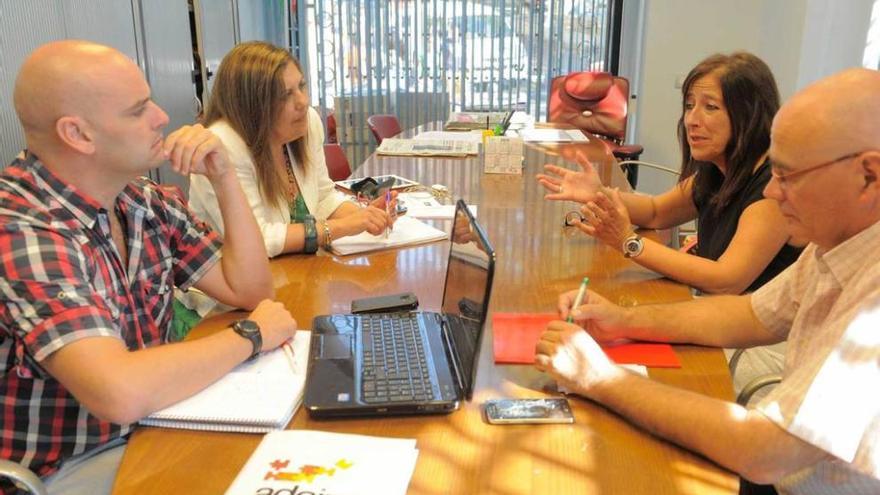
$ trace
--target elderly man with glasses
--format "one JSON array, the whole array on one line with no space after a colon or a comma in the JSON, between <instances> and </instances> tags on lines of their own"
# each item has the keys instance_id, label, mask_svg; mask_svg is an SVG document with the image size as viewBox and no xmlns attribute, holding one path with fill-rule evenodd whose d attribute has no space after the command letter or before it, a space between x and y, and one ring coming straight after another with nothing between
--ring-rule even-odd
<instances>
[{"instance_id":1,"label":"elderly man with glasses","mask_svg":"<svg viewBox=\"0 0 880 495\"><path fill-rule=\"evenodd\" d=\"M775 116L770 153L772 176L764 195L777 201L795 237L811 241L797 262L762 288L749 295L712 297L680 304L619 308L592 291L583 306L572 308L574 291L561 295L559 308L562 319L571 312L580 326L559 321L550 323L537 346L536 363L569 389L612 409L643 428L700 453L756 483L772 484L783 494L880 494L880 291L880 117L880 72L855 68L820 81L796 94ZM610 363L595 342L620 338L667 341L725 347L749 347L789 340L782 382L752 409L669 387L630 373ZM774 487L757 487L745 481L744 488L774 491Z\"/></svg>"}]
</instances>

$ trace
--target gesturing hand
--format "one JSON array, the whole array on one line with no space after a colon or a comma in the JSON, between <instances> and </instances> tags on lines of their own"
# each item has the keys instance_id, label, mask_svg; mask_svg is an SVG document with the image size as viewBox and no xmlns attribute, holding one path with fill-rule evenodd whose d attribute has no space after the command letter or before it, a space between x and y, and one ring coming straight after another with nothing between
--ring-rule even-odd
<instances>
[{"instance_id":1,"label":"gesturing hand","mask_svg":"<svg viewBox=\"0 0 880 495\"><path fill-rule=\"evenodd\" d=\"M633 233L628 211L621 198L618 189L604 189L599 191L594 200L586 203L580 210L586 222L575 221L574 225L583 232L598 239L613 248L620 250L624 240Z\"/></svg>"},{"instance_id":2,"label":"gesturing hand","mask_svg":"<svg viewBox=\"0 0 880 495\"><path fill-rule=\"evenodd\" d=\"M225 175L230 169L228 157L225 147L217 136L199 124L191 126L184 126L170 134L165 140L163 147L164 152L170 161L173 171L185 176L191 173L205 175L209 180L218 179Z\"/></svg>"},{"instance_id":3,"label":"gesturing hand","mask_svg":"<svg viewBox=\"0 0 880 495\"><path fill-rule=\"evenodd\" d=\"M549 200L564 200L575 201L583 204L593 200L602 186L601 180L593 166L586 157L579 157L578 163L581 170L577 171L549 164L544 167L546 173L536 175L536 180L549 192L544 197Z\"/></svg>"}]
</instances>

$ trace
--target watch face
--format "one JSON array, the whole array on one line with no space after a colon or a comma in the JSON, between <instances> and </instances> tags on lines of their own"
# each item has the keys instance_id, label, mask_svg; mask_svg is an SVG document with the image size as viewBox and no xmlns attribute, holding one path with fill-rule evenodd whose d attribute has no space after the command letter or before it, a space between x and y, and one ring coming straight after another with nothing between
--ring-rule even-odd
<instances>
[{"instance_id":1,"label":"watch face","mask_svg":"<svg viewBox=\"0 0 880 495\"><path fill-rule=\"evenodd\" d=\"M638 241L633 239L626 242L626 251L632 253L638 250L639 245Z\"/></svg>"},{"instance_id":2,"label":"watch face","mask_svg":"<svg viewBox=\"0 0 880 495\"><path fill-rule=\"evenodd\" d=\"M240 320L236 322L237 327L243 332L250 334L259 333L259 327L254 321L245 319L244 320Z\"/></svg>"},{"instance_id":3,"label":"watch face","mask_svg":"<svg viewBox=\"0 0 880 495\"><path fill-rule=\"evenodd\" d=\"M624 252L627 257L637 256L642 252L643 246L642 240L639 236L634 238L631 238L625 241L624 246Z\"/></svg>"}]
</instances>

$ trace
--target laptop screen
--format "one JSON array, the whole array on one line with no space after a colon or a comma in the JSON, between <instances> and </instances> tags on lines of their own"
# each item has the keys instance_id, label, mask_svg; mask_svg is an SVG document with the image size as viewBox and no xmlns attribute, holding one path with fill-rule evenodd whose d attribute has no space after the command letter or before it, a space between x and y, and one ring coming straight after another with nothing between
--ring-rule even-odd
<instances>
[{"instance_id":1,"label":"laptop screen","mask_svg":"<svg viewBox=\"0 0 880 495\"><path fill-rule=\"evenodd\" d=\"M442 311L447 318L450 334L457 352L462 375L465 396L469 399L472 393L476 370L477 357L487 313L494 269L495 254L482 228L477 223L463 201L459 200L456 206L442 307Z\"/></svg>"}]
</instances>

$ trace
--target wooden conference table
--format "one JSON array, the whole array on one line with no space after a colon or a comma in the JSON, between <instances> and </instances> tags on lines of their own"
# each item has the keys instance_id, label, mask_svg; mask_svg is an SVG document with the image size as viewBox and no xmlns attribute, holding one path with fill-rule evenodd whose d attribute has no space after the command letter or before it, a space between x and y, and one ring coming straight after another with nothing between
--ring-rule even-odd
<instances>
[{"instance_id":1,"label":"wooden conference table","mask_svg":"<svg viewBox=\"0 0 880 495\"><path fill-rule=\"evenodd\" d=\"M576 423L569 425L487 425L481 416L481 404L487 399L501 397L533 397L547 395L553 383L531 366L493 365L491 328L483 340L474 399L452 414L437 416L315 421L300 409L289 427L349 433L417 439L418 460L408 493L429 495L462 494L696 494L737 493L737 477L702 458L639 430L609 411L586 400L571 398ZM626 188L625 178L601 145L594 141L587 144L528 147L522 176L484 174L479 157L450 159L371 156L354 175L361 176L393 173L427 184L444 184L455 197L479 206L477 219L484 227L498 254L490 312L553 312L558 293L576 287L584 273L590 277L592 288L623 305L690 299L688 289L629 262L617 252L581 235L569 237L562 231L563 216L573 205L542 200L543 190L533 178L545 162L560 162L578 152L590 156L606 183ZM424 310L439 310L448 248L446 241L421 246L348 257L295 255L279 257L271 262L278 300L283 301L303 328L308 328L314 315L347 311L352 298L407 291L416 293ZM261 439L259 435L174 430L142 427L132 435L114 486L115 494L224 493ZM676 345L682 369L649 369L652 379L731 401L733 394L725 360L720 350ZM221 328L242 314L225 314L208 320L194 331L195 338Z\"/></svg>"}]
</instances>

